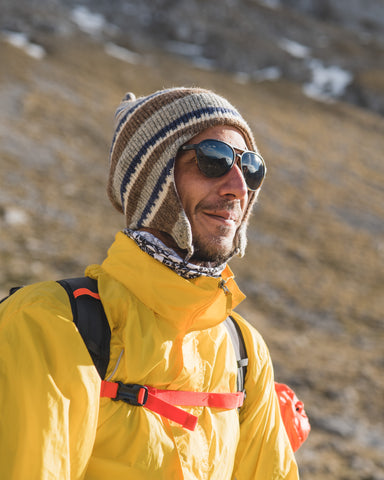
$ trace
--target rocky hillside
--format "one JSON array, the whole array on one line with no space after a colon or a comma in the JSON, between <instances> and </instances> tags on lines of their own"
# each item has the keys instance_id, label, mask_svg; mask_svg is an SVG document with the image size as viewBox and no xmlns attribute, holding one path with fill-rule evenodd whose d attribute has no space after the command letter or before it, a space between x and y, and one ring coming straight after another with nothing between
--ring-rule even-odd
<instances>
[{"instance_id":1,"label":"rocky hillside","mask_svg":"<svg viewBox=\"0 0 384 480\"><path fill-rule=\"evenodd\" d=\"M142 95L168 85L198 85L213 89L231 99L249 120L268 167L268 176L251 222L246 260L234 260L232 266L248 298L240 310L261 331L271 350L277 379L293 386L306 406L312 425L311 437L297 454L303 480L384 480L384 460L383 302L384 265L384 118L380 114L382 55L379 38L360 40L362 32L297 11L282 2L226 1L194 2L155 2L155 10L149 8L150 2L125 2L119 14L105 7L113 2L91 2L99 8L94 12L69 2L4 0L1 5L0 74L0 295L14 285L81 274L88 263L100 262L123 221L106 199L105 186L114 110L126 90ZM348 87L361 89L373 105L347 103ZM165 12L172 8L176 19L167 25ZM359 78L370 78L377 92ZM322 57L321 36L328 49ZM195 17L198 6L202 16Z\"/></svg>"},{"instance_id":2,"label":"rocky hillside","mask_svg":"<svg viewBox=\"0 0 384 480\"><path fill-rule=\"evenodd\" d=\"M333 2L326 0L207 0L113 0L84 0L80 3L76 0L1 0L0 30L23 32L38 41L41 34L53 33L61 37L70 35L79 28L95 38L136 52L160 49L176 54L205 69L219 69L233 73L241 82L286 79L300 84L306 94L312 97L332 99L336 97L379 113L384 114L384 3L380 0L340 0Z\"/></svg>"}]
</instances>

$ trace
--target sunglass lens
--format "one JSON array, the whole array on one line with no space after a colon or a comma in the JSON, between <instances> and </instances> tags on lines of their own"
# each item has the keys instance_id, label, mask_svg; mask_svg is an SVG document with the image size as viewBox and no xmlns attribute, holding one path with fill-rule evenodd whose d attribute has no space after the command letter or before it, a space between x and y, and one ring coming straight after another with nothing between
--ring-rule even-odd
<instances>
[{"instance_id":1,"label":"sunglass lens","mask_svg":"<svg viewBox=\"0 0 384 480\"><path fill-rule=\"evenodd\" d=\"M209 177L219 177L228 172L234 163L233 152L230 146L222 142L213 140L201 141L196 152L196 155L199 168L203 174Z\"/></svg>"},{"instance_id":2,"label":"sunglass lens","mask_svg":"<svg viewBox=\"0 0 384 480\"><path fill-rule=\"evenodd\" d=\"M242 156L242 169L245 180L249 189L254 191L258 189L261 185L263 181L265 174L265 167L264 163L261 158L256 154L252 152L245 152Z\"/></svg>"}]
</instances>

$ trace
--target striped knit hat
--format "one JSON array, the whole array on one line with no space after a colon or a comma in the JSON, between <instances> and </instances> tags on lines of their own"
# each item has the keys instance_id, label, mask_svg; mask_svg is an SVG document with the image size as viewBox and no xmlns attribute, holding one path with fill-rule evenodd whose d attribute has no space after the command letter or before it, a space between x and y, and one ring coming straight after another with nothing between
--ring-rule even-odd
<instances>
[{"instance_id":1,"label":"striped knit hat","mask_svg":"<svg viewBox=\"0 0 384 480\"><path fill-rule=\"evenodd\" d=\"M116 126L110 153L110 172L108 186L108 195L114 206L125 215L127 227L134 230L144 227L155 229L170 234L181 249L188 251L188 258L193 254L193 243L191 227L178 196L174 180L174 163L179 148L192 138L209 127L220 125L228 125L238 128L244 136L249 149L257 151L252 133L248 125L236 109L225 99L210 91L197 88L173 88L159 91L145 97L136 98L134 94L128 92L115 114ZM255 192L250 195L248 206L244 219L236 235L235 246L239 255L243 255L246 243L245 229L250 210L256 197Z\"/></svg>"}]
</instances>

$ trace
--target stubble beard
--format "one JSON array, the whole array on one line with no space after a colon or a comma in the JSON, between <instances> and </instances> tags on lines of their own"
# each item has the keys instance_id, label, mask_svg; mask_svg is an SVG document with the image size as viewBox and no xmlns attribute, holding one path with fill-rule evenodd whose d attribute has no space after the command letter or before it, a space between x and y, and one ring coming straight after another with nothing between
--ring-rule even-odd
<instances>
[{"instance_id":1,"label":"stubble beard","mask_svg":"<svg viewBox=\"0 0 384 480\"><path fill-rule=\"evenodd\" d=\"M240 225L233 234L231 227L225 226L221 226L217 227L215 234L207 238L202 234L194 233L193 238L193 242L194 252L190 260L194 264L209 266L215 266L223 264L233 257L236 251L235 243ZM228 201L221 202L215 206L218 209L224 208L230 211L237 211L238 217L243 216L238 202ZM198 204L196 209L202 208L215 209L211 206L202 205Z\"/></svg>"},{"instance_id":2,"label":"stubble beard","mask_svg":"<svg viewBox=\"0 0 384 480\"><path fill-rule=\"evenodd\" d=\"M233 239L228 246L229 242L220 240L213 240L208 242L199 238L194 238L194 252L189 262L199 265L216 266L226 263L235 253L236 249L233 245Z\"/></svg>"}]
</instances>

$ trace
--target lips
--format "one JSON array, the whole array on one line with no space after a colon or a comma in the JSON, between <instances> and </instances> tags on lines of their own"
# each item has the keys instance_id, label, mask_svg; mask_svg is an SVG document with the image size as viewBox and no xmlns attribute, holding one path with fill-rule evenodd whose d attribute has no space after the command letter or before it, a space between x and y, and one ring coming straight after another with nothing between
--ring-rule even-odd
<instances>
[{"instance_id":1,"label":"lips","mask_svg":"<svg viewBox=\"0 0 384 480\"><path fill-rule=\"evenodd\" d=\"M214 210L216 211L204 211L203 213L209 217L227 223L228 223L240 224L239 215L232 211L222 210L218 211Z\"/></svg>"},{"instance_id":2,"label":"lips","mask_svg":"<svg viewBox=\"0 0 384 480\"><path fill-rule=\"evenodd\" d=\"M204 215L200 218L200 222L204 217L210 223L231 228L231 229L236 228L240 225L243 213L240 202L237 200L234 201L223 200L216 202L201 202L196 206L195 215Z\"/></svg>"}]
</instances>

